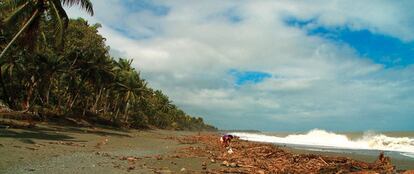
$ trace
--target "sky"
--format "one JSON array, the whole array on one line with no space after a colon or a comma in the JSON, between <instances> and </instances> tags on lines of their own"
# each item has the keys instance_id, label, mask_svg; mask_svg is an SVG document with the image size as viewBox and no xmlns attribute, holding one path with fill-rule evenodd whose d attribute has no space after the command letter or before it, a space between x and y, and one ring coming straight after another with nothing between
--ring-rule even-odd
<instances>
[{"instance_id":1,"label":"sky","mask_svg":"<svg viewBox=\"0 0 414 174\"><path fill-rule=\"evenodd\" d=\"M75 7L66 8L71 18L84 17L91 23L101 23L102 27L99 31L107 40L113 57L133 58L133 65L149 83L151 87L162 90L177 105L191 115L203 117L206 122L222 129L252 129L266 131L304 131L316 128L337 131L357 131L374 130L381 131L414 130L414 10L414 0L372 0L357 1L337 0L314 0L310 1L266 0L253 1L241 0L205 0L201 1L171 0L92 0L95 12L93 18Z\"/></svg>"}]
</instances>

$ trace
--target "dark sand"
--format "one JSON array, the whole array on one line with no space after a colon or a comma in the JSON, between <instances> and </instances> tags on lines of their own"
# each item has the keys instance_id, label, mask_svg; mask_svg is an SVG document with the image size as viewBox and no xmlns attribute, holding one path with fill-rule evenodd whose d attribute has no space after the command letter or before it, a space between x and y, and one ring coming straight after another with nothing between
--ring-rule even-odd
<instances>
[{"instance_id":1,"label":"dark sand","mask_svg":"<svg viewBox=\"0 0 414 174\"><path fill-rule=\"evenodd\" d=\"M10 129L0 128L0 173L57 173L61 174L70 173L151 173L159 172L164 173L174 173L184 171L184 173L201 172L204 158L195 158L165 159L166 156L178 149L190 146L189 144L183 144L169 137L177 137L186 136L195 133L158 130L139 131L135 130L126 131L109 129L97 128L64 127L55 125L38 124L36 128L26 129Z\"/></svg>"},{"instance_id":2,"label":"dark sand","mask_svg":"<svg viewBox=\"0 0 414 174\"><path fill-rule=\"evenodd\" d=\"M60 174L85 173L182 173L223 173L227 172L244 173L271 173L273 164L279 167L293 166L294 171L300 171L302 167L316 167L308 164L324 165L318 156L304 156L293 154L281 148L275 148L271 145L241 141L232 142L234 154L229 154L218 144L218 134L212 133L183 132L159 130L140 131L136 130L119 130L108 128L86 128L62 126L50 124L37 124L36 128L24 129L0 128L0 173L56 173ZM335 162L336 158L324 158L327 163ZM279 163L272 163L270 158L282 161ZM268 160L263 154L270 155ZM256 164L264 164L268 166L259 166ZM293 158L295 162L291 163Z\"/></svg>"}]
</instances>

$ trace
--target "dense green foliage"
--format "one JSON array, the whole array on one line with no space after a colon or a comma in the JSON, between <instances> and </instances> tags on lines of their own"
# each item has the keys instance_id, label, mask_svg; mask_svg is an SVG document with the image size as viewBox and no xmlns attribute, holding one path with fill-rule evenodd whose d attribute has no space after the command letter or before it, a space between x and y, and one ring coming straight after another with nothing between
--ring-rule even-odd
<instances>
[{"instance_id":1,"label":"dense green foliage","mask_svg":"<svg viewBox=\"0 0 414 174\"><path fill-rule=\"evenodd\" d=\"M154 90L147 86L147 82L142 78L137 70L132 67L132 60L120 58L116 59L109 56L109 48L105 43L105 38L98 34L99 24L90 25L83 19L69 20L67 26L62 34L56 33L56 19L49 16L53 14L46 11L39 16L37 29L22 34L0 60L0 99L14 110L35 111L43 114L50 113L64 117L75 117L80 119L95 120L119 126L142 128L154 126L165 129L188 130L211 130L216 129L204 123L202 118L195 118L190 116L173 104L170 99L159 90ZM4 18L12 11L1 10L0 15L0 50L4 50L25 22L8 25ZM57 36L61 36L62 43L56 42ZM0 7L5 5L0 2Z\"/></svg>"}]
</instances>

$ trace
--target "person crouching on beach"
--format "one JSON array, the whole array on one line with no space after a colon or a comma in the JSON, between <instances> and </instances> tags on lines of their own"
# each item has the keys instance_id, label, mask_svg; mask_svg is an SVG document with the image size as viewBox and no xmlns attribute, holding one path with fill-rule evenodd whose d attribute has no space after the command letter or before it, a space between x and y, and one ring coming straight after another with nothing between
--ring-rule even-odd
<instances>
[{"instance_id":1,"label":"person crouching on beach","mask_svg":"<svg viewBox=\"0 0 414 174\"><path fill-rule=\"evenodd\" d=\"M226 148L230 146L230 143L233 138L236 138L232 135L225 134L225 135L220 138L221 145Z\"/></svg>"}]
</instances>

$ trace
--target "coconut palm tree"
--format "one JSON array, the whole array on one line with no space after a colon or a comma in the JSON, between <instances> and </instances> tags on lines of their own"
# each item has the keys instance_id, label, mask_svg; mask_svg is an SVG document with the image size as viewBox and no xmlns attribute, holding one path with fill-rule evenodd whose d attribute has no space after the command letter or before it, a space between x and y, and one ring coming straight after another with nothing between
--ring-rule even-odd
<instances>
[{"instance_id":1,"label":"coconut palm tree","mask_svg":"<svg viewBox=\"0 0 414 174\"><path fill-rule=\"evenodd\" d=\"M22 24L22 26L12 39L2 51L0 55L0 59L1 59L13 43L25 32L29 38L33 41L33 37L39 29L40 23L46 15L56 26L55 31L57 45L61 45L63 37L64 31L68 24L69 19L64 9L63 10L63 5L70 6L76 5L80 5L82 9L86 10L90 15L94 15L92 3L88 0L3 0L0 5L0 11L9 11L8 16L4 19L4 23L11 25Z\"/></svg>"}]
</instances>

